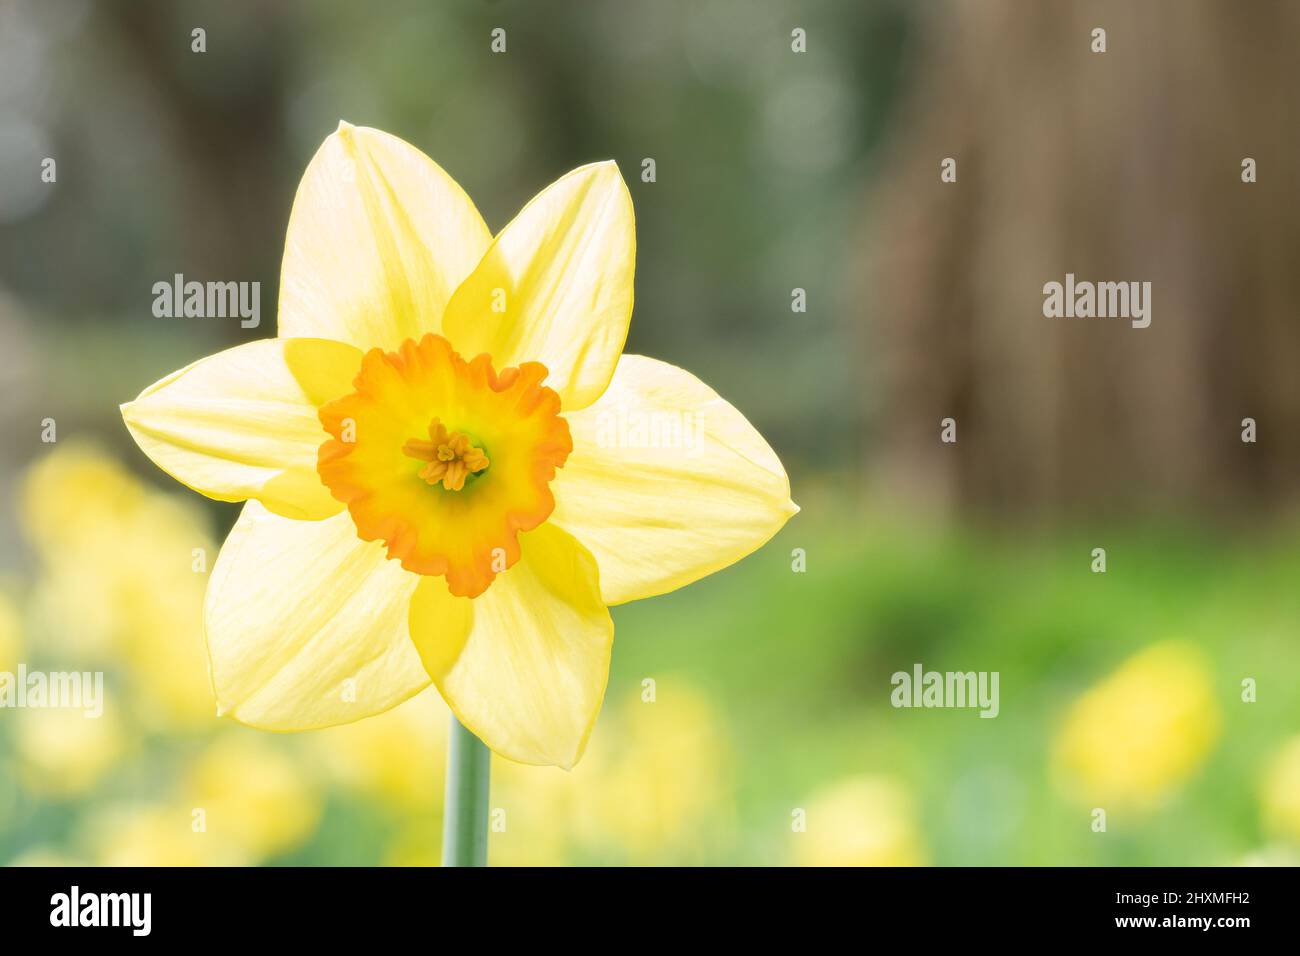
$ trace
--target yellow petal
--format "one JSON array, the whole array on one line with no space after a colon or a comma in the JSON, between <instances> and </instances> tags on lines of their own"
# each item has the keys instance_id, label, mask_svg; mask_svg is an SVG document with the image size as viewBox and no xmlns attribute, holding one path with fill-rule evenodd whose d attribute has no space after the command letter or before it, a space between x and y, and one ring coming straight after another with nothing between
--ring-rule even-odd
<instances>
[{"instance_id":1,"label":"yellow petal","mask_svg":"<svg viewBox=\"0 0 1300 956\"><path fill-rule=\"evenodd\" d=\"M498 368L538 360L551 371L546 384L560 393L565 410L585 408L605 391L626 338L632 308L635 255L634 215L630 195L613 161L584 166L566 175L534 198L494 240L483 260L450 300L444 320L444 333L466 358L487 351Z\"/></svg>"},{"instance_id":2,"label":"yellow petal","mask_svg":"<svg viewBox=\"0 0 1300 956\"><path fill-rule=\"evenodd\" d=\"M380 131L341 123L337 131L326 139L307 168L296 195L287 232L279 300L279 336L331 337L364 348L395 349L405 339L440 330L441 316L452 293L480 260L492 238L478 211L459 185L428 157L404 141Z\"/></svg>"},{"instance_id":3,"label":"yellow petal","mask_svg":"<svg viewBox=\"0 0 1300 956\"><path fill-rule=\"evenodd\" d=\"M571 768L581 756L601 705L607 680L613 633L613 622L599 595L598 571L593 557L569 535L547 524L520 537L522 556L517 564L497 577L488 591L473 599L451 597L441 578L424 577L411 604L411 631L427 670L458 719L498 754L523 763ZM457 638L458 623L473 617L468 637Z\"/></svg>"},{"instance_id":4,"label":"yellow petal","mask_svg":"<svg viewBox=\"0 0 1300 956\"><path fill-rule=\"evenodd\" d=\"M407 630L408 606L419 579L385 558L382 544L360 541L347 512L319 521L296 521L271 514L255 502L248 503L228 537L213 568L204 608L211 673L219 711L242 723L268 730L297 731L345 723L388 710L430 683Z\"/></svg>"},{"instance_id":5,"label":"yellow petal","mask_svg":"<svg viewBox=\"0 0 1300 956\"><path fill-rule=\"evenodd\" d=\"M574 535L597 559L604 602L614 604L660 594L681 587L741 559L769 540L798 509L790 499L788 477L774 452L740 412L685 370L645 357L625 354L606 393L592 407L568 416L574 449L552 485L557 505L550 520Z\"/></svg>"},{"instance_id":6,"label":"yellow petal","mask_svg":"<svg viewBox=\"0 0 1300 956\"><path fill-rule=\"evenodd\" d=\"M198 492L224 502L256 498L274 512L293 518L318 518L337 513L343 506L333 498L316 473L317 450L328 437L317 416L318 406L347 393L360 366L361 352L350 345L321 339L270 339L239 346L200 360L146 388L135 401L122 406L123 419L142 451L164 471Z\"/></svg>"}]
</instances>

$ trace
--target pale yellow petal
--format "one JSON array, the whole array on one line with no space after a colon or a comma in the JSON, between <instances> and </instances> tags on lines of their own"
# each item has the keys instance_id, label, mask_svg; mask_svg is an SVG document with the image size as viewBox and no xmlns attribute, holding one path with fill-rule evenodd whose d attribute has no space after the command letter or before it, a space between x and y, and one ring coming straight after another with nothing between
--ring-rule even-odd
<instances>
[{"instance_id":1,"label":"pale yellow petal","mask_svg":"<svg viewBox=\"0 0 1300 956\"><path fill-rule=\"evenodd\" d=\"M551 486L557 503L551 521L573 534L597 558L603 599L611 605L664 593L690 583L747 556L771 538L798 509L790 499L789 481L777 456L743 415L690 373L654 359L625 354L607 391L592 407L567 416L575 448Z\"/></svg>"},{"instance_id":2,"label":"pale yellow petal","mask_svg":"<svg viewBox=\"0 0 1300 956\"><path fill-rule=\"evenodd\" d=\"M582 167L566 175L534 198L495 239L482 261L449 302L442 328L457 350L467 357L487 351L498 368L531 360L545 364L550 374L545 384L559 392L565 409L579 409L592 403L606 388L625 342L632 309L635 256L635 224L631 198L615 163L611 161Z\"/></svg>"},{"instance_id":3,"label":"pale yellow petal","mask_svg":"<svg viewBox=\"0 0 1300 956\"><path fill-rule=\"evenodd\" d=\"M382 544L361 541L347 512L317 522L295 521L271 514L255 502L248 503L228 537L213 568L205 604L205 621L212 679L219 710L240 722L266 730L295 731L345 723L388 710L428 685L429 679L410 639L407 624L408 606L419 579L385 557Z\"/></svg>"},{"instance_id":4,"label":"pale yellow petal","mask_svg":"<svg viewBox=\"0 0 1300 956\"><path fill-rule=\"evenodd\" d=\"M315 472L319 447L328 437L316 415L318 406L349 392L363 354L351 345L320 339L271 339L248 343L202 359L146 388L136 400L121 406L124 420L136 442L155 464L181 482L207 496L228 502L256 498L274 512L288 517L314 519L337 513L343 505L333 499Z\"/></svg>"},{"instance_id":5,"label":"pale yellow petal","mask_svg":"<svg viewBox=\"0 0 1300 956\"><path fill-rule=\"evenodd\" d=\"M568 534L548 524L521 536L522 557L517 564L498 576L488 590L474 600L451 597L441 578L424 578L411 605L411 630L426 667L442 695L460 721L499 755L524 763L571 768L581 756L601 705L607 680L613 634L613 622L599 595L598 570L592 556ZM459 622L473 617L468 638L458 637Z\"/></svg>"},{"instance_id":6,"label":"pale yellow petal","mask_svg":"<svg viewBox=\"0 0 1300 956\"><path fill-rule=\"evenodd\" d=\"M346 341L363 348L395 349L404 339L438 331L449 297L480 260L491 239L490 233L469 197L448 174L416 148L385 132L344 123L326 139L307 168L296 195L287 232L281 275L278 333L282 336L318 336Z\"/></svg>"}]
</instances>

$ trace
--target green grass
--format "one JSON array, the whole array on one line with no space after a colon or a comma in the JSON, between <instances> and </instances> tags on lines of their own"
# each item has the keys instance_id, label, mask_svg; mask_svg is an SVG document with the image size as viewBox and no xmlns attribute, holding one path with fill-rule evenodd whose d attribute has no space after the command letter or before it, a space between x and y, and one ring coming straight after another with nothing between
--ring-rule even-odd
<instances>
[{"instance_id":1,"label":"green grass","mask_svg":"<svg viewBox=\"0 0 1300 956\"><path fill-rule=\"evenodd\" d=\"M936 864L1229 864L1279 841L1260 829L1259 788L1262 772L1284 741L1300 732L1300 593L1300 533L1284 527L1251 534L1210 533L1170 527L1100 533L941 531L906 515L883 521L847 509L801 514L768 545L736 566L672 594L614 609L617 633L606 707L594 738L616 752L622 747L618 708L640 697L643 678L655 678L661 700L684 682L708 696L730 750L726 780L736 819L707 821L699 839L665 853L661 862L780 863L790 859L790 812L836 781L858 774L889 774L910 791L927 859ZM1157 807L1110 812L1108 833L1091 832L1089 808L1055 785L1050 772L1052 743L1070 703L1137 651L1173 637L1200 647L1211 661L1222 736L1198 769ZM42 845L77 854L78 818L114 793L163 791L182 763L184 740L143 739L134 760L96 791L46 803L0 778L0 860ZM312 839L277 862L374 864L405 821L355 795L327 793L322 824ZM1000 716L988 721L972 710L893 709L891 674L920 662L928 669L1000 672ZM570 860L591 863L640 862L622 847L586 844L571 847ZM1107 547L1108 573L1091 573L1091 549ZM1242 678L1258 681L1258 703L1240 701ZM806 548L807 571L791 571L791 549ZM6 763L7 721L0 719L0 769ZM21 828L5 827L4 817L25 820Z\"/></svg>"},{"instance_id":2,"label":"green grass","mask_svg":"<svg viewBox=\"0 0 1300 956\"><path fill-rule=\"evenodd\" d=\"M1258 785L1263 766L1286 738L1300 731L1300 699L1292 692L1300 675L1300 539L1283 533L1237 538L1168 529L1086 536L1064 533L1019 537L907 531L898 523L805 521L802 515L757 555L718 575L671 595L619 608L610 699L638 692L642 677L680 673L713 694L736 750L742 841L738 856L753 863L779 859L790 811L817 788L854 773L887 773L902 779L914 793L929 860L941 864L1212 864L1233 862L1265 843L1258 824ZM1138 650L1170 637L1196 644L1211 658L1224 733L1202 768L1161 806L1111 815L1107 834L1092 833L1088 810L1054 787L1049 772L1051 741L1070 702ZM1001 713L995 720L979 719L974 711L895 709L889 705L890 675L918 662L933 670L1000 671ZM1257 679L1259 702L1242 703L1239 684L1244 676ZM1091 573L1091 549L1107 548L1108 571ZM807 572L791 572L793 547L807 548Z\"/></svg>"}]
</instances>

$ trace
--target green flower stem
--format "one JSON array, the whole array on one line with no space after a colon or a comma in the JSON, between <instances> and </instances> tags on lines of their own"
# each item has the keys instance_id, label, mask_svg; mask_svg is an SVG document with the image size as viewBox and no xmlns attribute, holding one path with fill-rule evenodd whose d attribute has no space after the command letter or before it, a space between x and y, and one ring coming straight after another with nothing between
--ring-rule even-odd
<instances>
[{"instance_id":1,"label":"green flower stem","mask_svg":"<svg viewBox=\"0 0 1300 956\"><path fill-rule=\"evenodd\" d=\"M444 809L443 851L442 860L444 866L486 866L487 860L489 783L491 752L476 736L462 725L453 715L451 719L447 764Z\"/></svg>"}]
</instances>

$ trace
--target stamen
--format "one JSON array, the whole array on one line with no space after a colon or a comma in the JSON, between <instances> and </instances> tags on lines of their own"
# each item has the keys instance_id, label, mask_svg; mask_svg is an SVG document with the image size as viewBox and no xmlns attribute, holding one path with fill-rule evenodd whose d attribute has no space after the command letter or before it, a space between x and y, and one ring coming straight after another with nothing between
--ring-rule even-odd
<instances>
[{"instance_id":1,"label":"stamen","mask_svg":"<svg viewBox=\"0 0 1300 956\"><path fill-rule=\"evenodd\" d=\"M481 472L489 466L490 462L482 450L472 445L468 436L459 432L449 432L438 418L433 418L428 427L429 440L411 439L404 443L402 450L405 455L428 463L419 471L419 476L432 486L441 482L446 490L453 491L462 490L470 474Z\"/></svg>"}]
</instances>

